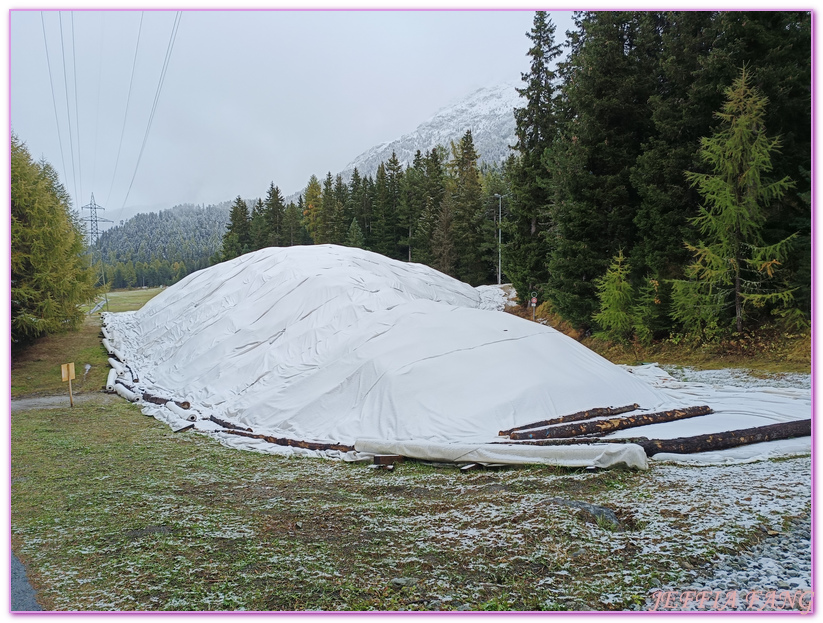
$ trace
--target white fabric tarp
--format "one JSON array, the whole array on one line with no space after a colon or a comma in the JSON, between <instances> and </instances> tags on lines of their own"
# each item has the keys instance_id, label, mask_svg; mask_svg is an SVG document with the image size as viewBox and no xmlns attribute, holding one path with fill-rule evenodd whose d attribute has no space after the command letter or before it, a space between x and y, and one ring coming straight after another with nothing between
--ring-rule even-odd
<instances>
[{"instance_id":1,"label":"white fabric tarp","mask_svg":"<svg viewBox=\"0 0 823 623\"><path fill-rule=\"evenodd\" d=\"M362 439L357 441L355 448L359 451L375 454L396 454L426 460L449 462L498 463L513 464L544 464L571 467L607 467L622 465L633 468L647 469L647 457L642 448L635 444L590 444L555 446L548 446L496 443L440 443L420 441L393 441Z\"/></svg>"},{"instance_id":2,"label":"white fabric tarp","mask_svg":"<svg viewBox=\"0 0 823 623\"><path fill-rule=\"evenodd\" d=\"M450 444L482 444L496 439L499 430L597 407L615 407L637 403L646 411L708 403L703 394L665 386L655 372L617 367L556 330L497 311L504 299L495 287L473 288L423 265L399 262L359 249L322 245L318 246L264 249L198 272L162 292L138 311L104 315L107 330L123 358L140 379L140 391L190 403L201 420L214 416L260 434L303 440L353 445L361 439L420 449L422 459ZM492 462L533 462L538 453L554 464L576 465L585 460L608 462L611 452L602 450L530 449L524 448ZM143 411L170 422L180 422L180 415L147 403ZM220 441L245 448L251 440L225 434ZM775 417L795 418L798 414L775 407ZM693 425L686 425L691 435L703 432ZM650 435L634 428L629 436Z\"/></svg>"}]
</instances>

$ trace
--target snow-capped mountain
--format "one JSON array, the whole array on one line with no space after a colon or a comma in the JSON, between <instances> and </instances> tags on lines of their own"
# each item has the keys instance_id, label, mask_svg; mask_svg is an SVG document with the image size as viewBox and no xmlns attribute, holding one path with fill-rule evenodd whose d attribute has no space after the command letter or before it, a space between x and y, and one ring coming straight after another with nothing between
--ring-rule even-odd
<instances>
[{"instance_id":1,"label":"snow-capped mountain","mask_svg":"<svg viewBox=\"0 0 823 623\"><path fill-rule=\"evenodd\" d=\"M451 142L459 140L471 128L474 144L481 162L494 163L502 162L510 153L509 146L516 143L514 109L523 105L514 85L504 84L493 87L481 88L454 104L441 109L415 130L394 140L372 147L351 161L340 174L347 183L355 167L362 176L374 176L380 163L388 161L394 151L403 167L411 164L417 150L424 154L439 144L449 148ZM306 188L285 198L287 202L296 201Z\"/></svg>"},{"instance_id":2,"label":"snow-capped mountain","mask_svg":"<svg viewBox=\"0 0 823 623\"><path fill-rule=\"evenodd\" d=\"M422 124L414 131L394 140L371 148L354 159L341 173L348 180L356 166L361 175L374 175L380 163L389 160L393 152L404 166L412 163L416 151L427 152L437 145L449 146L451 141L458 141L470 128L480 161L495 163L503 161L510 153L509 146L516 142L513 108L523 105L513 85L505 84L494 87L479 89L457 103L439 110L432 118Z\"/></svg>"}]
</instances>

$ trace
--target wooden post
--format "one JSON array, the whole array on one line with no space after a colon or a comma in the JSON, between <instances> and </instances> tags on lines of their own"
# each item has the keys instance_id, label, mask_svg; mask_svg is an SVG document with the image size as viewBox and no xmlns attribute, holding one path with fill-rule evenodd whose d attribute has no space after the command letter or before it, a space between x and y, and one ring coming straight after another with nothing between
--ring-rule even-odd
<instances>
[{"instance_id":1,"label":"wooden post","mask_svg":"<svg viewBox=\"0 0 823 623\"><path fill-rule=\"evenodd\" d=\"M71 382L75 377L75 365L72 361L72 363L64 364L61 365L62 380L64 382L68 381L69 392L70 400L70 406L73 407L73 402L72 387Z\"/></svg>"}]
</instances>

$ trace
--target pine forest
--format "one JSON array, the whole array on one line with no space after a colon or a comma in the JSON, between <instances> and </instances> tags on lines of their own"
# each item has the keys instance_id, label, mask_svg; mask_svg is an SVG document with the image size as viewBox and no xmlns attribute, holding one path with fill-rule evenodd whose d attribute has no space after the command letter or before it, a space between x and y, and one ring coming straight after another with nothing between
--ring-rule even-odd
<instances>
[{"instance_id":1,"label":"pine forest","mask_svg":"<svg viewBox=\"0 0 823 623\"><path fill-rule=\"evenodd\" d=\"M534 292L558 317L585 333L599 332L614 340L646 342L675 333L710 340L773 322L795 331L808 328L811 302L811 17L806 12L594 12L578 12L565 47L558 43L554 25L545 12L537 12L528 35L530 70L522 75L521 106L514 110L518 139L502 166L479 166L470 129L455 143L418 154L406 168L394 156L379 166L374 176L312 177L297 204L284 205L279 189L272 183L265 198L250 206L237 197L219 257L223 261L265 246L332 243L362 247L396 259L424 263L473 285L496 283L498 214L502 213L502 279L513 284L523 304Z\"/></svg>"}]
</instances>

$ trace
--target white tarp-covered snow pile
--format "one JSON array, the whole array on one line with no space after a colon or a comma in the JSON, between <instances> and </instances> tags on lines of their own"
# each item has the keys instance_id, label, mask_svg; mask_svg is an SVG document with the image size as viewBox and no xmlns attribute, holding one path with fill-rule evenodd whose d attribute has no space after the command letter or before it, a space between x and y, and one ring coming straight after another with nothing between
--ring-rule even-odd
<instances>
[{"instance_id":1,"label":"white tarp-covered snow pile","mask_svg":"<svg viewBox=\"0 0 823 623\"><path fill-rule=\"evenodd\" d=\"M143 411L178 429L188 426L217 436L225 444L270 452L320 454L352 460L374 453L394 453L421 459L499 463L547 463L572 466L646 465L646 452L634 443L593 443L565 445L524 445L499 436L497 432L590 409L638 404L627 416L708 403L711 392L689 394L682 386L667 388L662 376L649 367L629 370L614 365L556 330L498 311L506 301L497 287L474 288L423 265L395 261L360 249L323 245L260 250L193 274L156 296L138 311L104 315L104 340L115 373L107 383L128 399L141 400ZM691 436L715 428L730 430L724 417L736 417L749 426L759 426L761 399L738 404L732 396L717 396L719 405L728 412L623 431L627 437L648 436L644 428L654 428L654 437L679 436L685 426ZM767 423L810 417L809 400L795 395L780 399L765 416Z\"/></svg>"}]
</instances>

